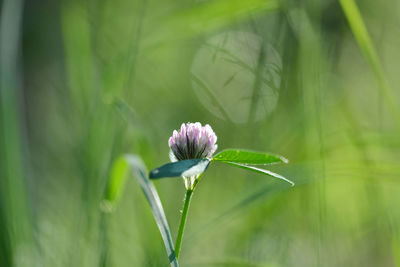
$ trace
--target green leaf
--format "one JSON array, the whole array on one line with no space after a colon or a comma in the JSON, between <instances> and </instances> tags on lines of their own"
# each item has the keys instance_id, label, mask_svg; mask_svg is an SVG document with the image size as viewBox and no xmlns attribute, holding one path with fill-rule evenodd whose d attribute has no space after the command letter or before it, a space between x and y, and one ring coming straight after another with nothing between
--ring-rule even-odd
<instances>
[{"instance_id":1,"label":"green leaf","mask_svg":"<svg viewBox=\"0 0 400 267\"><path fill-rule=\"evenodd\" d=\"M108 190L106 194L106 202L113 204L116 202L121 195L125 185L127 174L129 169L140 184L142 190L150 206L157 225L161 234L169 259L171 267L179 267L175 254L175 252L171 234L165 214L158 194L154 186L147 176L147 170L140 157L133 155L126 155L119 158L114 162L110 178Z\"/></svg>"},{"instance_id":2,"label":"green leaf","mask_svg":"<svg viewBox=\"0 0 400 267\"><path fill-rule=\"evenodd\" d=\"M259 165L263 165L277 163L288 163L288 160L284 157L267 153L247 150L235 149L228 149L221 152L214 156L212 160L219 161L237 163L246 164Z\"/></svg>"},{"instance_id":3,"label":"green leaf","mask_svg":"<svg viewBox=\"0 0 400 267\"><path fill-rule=\"evenodd\" d=\"M183 160L166 164L158 168L154 169L150 172L150 179L155 179L169 177L176 177L183 176L188 177L200 174L206 170L210 162L208 159L202 158L204 159L195 159Z\"/></svg>"},{"instance_id":4,"label":"green leaf","mask_svg":"<svg viewBox=\"0 0 400 267\"><path fill-rule=\"evenodd\" d=\"M278 174L268 170L262 169L252 166L250 166L238 163L231 162L227 162L223 161L223 162L237 167L255 172L262 174L271 176L275 178L277 178L289 183L293 186L296 184L292 181Z\"/></svg>"}]
</instances>

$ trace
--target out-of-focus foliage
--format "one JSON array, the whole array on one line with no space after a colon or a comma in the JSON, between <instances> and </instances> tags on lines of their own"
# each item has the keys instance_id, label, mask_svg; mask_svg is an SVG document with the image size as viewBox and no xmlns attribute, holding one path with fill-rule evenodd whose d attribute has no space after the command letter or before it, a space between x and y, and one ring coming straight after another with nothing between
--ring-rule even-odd
<instances>
[{"instance_id":1,"label":"out-of-focus foliage","mask_svg":"<svg viewBox=\"0 0 400 267\"><path fill-rule=\"evenodd\" d=\"M197 121L210 124L218 136L219 150L234 147L274 152L290 159L290 164L267 166L272 170L294 180L296 187L256 174L216 163L202 179L193 197L180 257L180 266L400 266L400 143L398 123L400 99L399 4L397 0L379 1L306 1L148 0L51 0L40 1L2 0L1 4L0 49L0 266L168 266L168 260L160 233L136 179L126 179L125 190L114 213L104 214L100 208L113 161L122 154L133 153L141 156L150 170L168 161L168 137L182 122ZM174 238L176 234L184 192L183 179L162 179L155 182Z\"/></svg>"}]
</instances>

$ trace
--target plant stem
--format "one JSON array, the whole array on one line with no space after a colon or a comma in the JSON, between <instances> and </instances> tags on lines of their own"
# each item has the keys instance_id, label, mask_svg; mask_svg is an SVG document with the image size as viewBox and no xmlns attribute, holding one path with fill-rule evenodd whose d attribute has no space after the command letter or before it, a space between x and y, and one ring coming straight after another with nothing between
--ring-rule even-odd
<instances>
[{"instance_id":1,"label":"plant stem","mask_svg":"<svg viewBox=\"0 0 400 267\"><path fill-rule=\"evenodd\" d=\"M185 199L183 208L177 237L175 245L175 254L177 259L179 259L179 255L182 241L184 229L185 227L187 216L188 211L190 204L191 199L193 191L194 190L190 189L186 191Z\"/></svg>"}]
</instances>

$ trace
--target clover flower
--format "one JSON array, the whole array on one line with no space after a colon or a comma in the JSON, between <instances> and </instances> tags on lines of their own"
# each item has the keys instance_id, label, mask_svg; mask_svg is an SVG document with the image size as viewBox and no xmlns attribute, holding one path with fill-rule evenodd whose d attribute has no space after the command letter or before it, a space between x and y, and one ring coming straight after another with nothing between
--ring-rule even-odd
<instances>
[{"instance_id":1,"label":"clover flower","mask_svg":"<svg viewBox=\"0 0 400 267\"><path fill-rule=\"evenodd\" d=\"M169 138L170 156L171 161L174 162L181 160L190 159L211 158L217 147L216 140L217 142L217 137L211 127L207 123L204 127L198 122L194 123L183 123L179 131L175 130L173 131L173 135Z\"/></svg>"},{"instance_id":2,"label":"clover flower","mask_svg":"<svg viewBox=\"0 0 400 267\"><path fill-rule=\"evenodd\" d=\"M183 123L179 131L174 130L172 135L169 139L168 143L170 148L170 154L169 152L170 160L173 162L190 159L197 159L206 158L210 159L218 147L216 143L217 137L211 127L207 123L204 127L198 122L194 123ZM194 182L200 175L193 175L189 177L183 176L185 183L186 190L192 188Z\"/></svg>"}]
</instances>

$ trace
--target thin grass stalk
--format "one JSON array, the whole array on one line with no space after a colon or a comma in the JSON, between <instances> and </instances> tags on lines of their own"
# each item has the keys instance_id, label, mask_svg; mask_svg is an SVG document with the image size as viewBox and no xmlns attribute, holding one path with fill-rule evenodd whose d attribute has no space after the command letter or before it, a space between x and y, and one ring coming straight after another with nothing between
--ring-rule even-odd
<instances>
[{"instance_id":1,"label":"thin grass stalk","mask_svg":"<svg viewBox=\"0 0 400 267\"><path fill-rule=\"evenodd\" d=\"M397 124L398 129L400 130L400 108L396 101L396 96L393 89L388 82L384 73L382 65L375 48L372 42L360 12L357 5L354 0L338 0L341 6L347 19L353 33L362 52L364 56L368 62L376 78L379 87L383 94L383 96L391 113Z\"/></svg>"}]
</instances>

